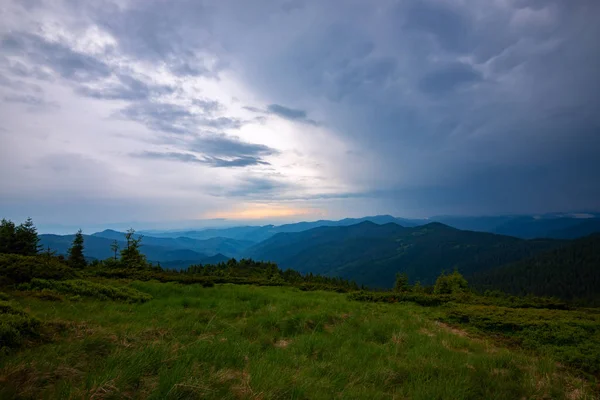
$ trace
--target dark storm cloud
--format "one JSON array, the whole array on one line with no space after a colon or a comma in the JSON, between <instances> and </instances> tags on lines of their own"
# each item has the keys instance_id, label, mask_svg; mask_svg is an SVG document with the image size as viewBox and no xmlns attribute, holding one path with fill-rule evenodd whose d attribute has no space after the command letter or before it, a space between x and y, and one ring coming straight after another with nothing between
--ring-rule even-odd
<instances>
[{"instance_id":1,"label":"dark storm cloud","mask_svg":"<svg viewBox=\"0 0 600 400\"><path fill-rule=\"evenodd\" d=\"M442 94L454 90L460 86L475 82L482 80L481 74L473 69L471 66L461 63L453 63L441 68L440 68L422 77L419 83L419 88L429 94Z\"/></svg>"},{"instance_id":2,"label":"dark storm cloud","mask_svg":"<svg viewBox=\"0 0 600 400\"><path fill-rule=\"evenodd\" d=\"M164 64L174 74L182 77L191 76L204 76L218 79L218 74L224 67L225 63L209 61L203 54L198 54L197 50L209 47L213 44L207 29L212 23L209 18L212 9L196 1L186 0L171 4L156 0L149 0L143 2L133 3L128 7L121 7L112 2L100 2L78 6L92 16L97 24L119 39L119 46L121 50L136 58Z\"/></svg>"},{"instance_id":3,"label":"dark storm cloud","mask_svg":"<svg viewBox=\"0 0 600 400\"><path fill-rule=\"evenodd\" d=\"M132 2L127 6L109 0L73 4L73 12L111 34L117 42L114 52L168 70L182 79L198 76L217 79L225 69L242 82L253 98L271 106L245 108L265 118L275 117L315 125L317 120L346 145L361 152L361 157L341 157L328 161L337 167L327 172L352 188L346 193L326 194L334 198L372 196L388 203L391 212L402 214L405 207L421 214L487 212L511 212L547 208L599 208L600 181L593 174L600 169L600 113L600 46L599 1L511 0L493 2L428 0L380 1L271 1L245 2L228 0L206 3L189 0L169 2L155 0ZM57 75L84 86L79 92L100 99L124 99L128 101L119 116L141 123L155 131L187 137L177 152L151 156L218 167L260 165L274 151L240 141L226 142L219 136L204 135L197 142L186 136L205 131L235 130L247 122L220 114L221 108L209 99L194 100L189 107L153 97L161 88L119 80L115 87L95 84L116 73L104 61L31 35L13 34L6 35L0 44L1 52L34 61ZM16 86L10 76L0 83L3 87ZM25 79L27 72L17 67L12 73Z\"/></svg>"},{"instance_id":4,"label":"dark storm cloud","mask_svg":"<svg viewBox=\"0 0 600 400\"><path fill-rule=\"evenodd\" d=\"M472 25L469 14L460 11L450 2L445 3L432 1L423 1L419 0L408 2L411 4L407 8L403 8L398 11L405 16L406 28L419 31L426 34L433 35L437 41L443 48L453 51L466 51L470 49L471 45L471 33Z\"/></svg>"},{"instance_id":5,"label":"dark storm cloud","mask_svg":"<svg viewBox=\"0 0 600 400\"><path fill-rule=\"evenodd\" d=\"M510 174L493 171L510 171L516 181L525 182L527 169L544 170L551 177L537 185L541 197L550 197L557 186L571 193L575 204L598 204L580 189L587 179L569 168L570 179L555 178L564 174L565 159L573 166L599 167L586 149L595 147L600 117L594 110L600 106L600 48L597 44L600 29L593 19L600 11L600 2L588 0L574 2L522 0L493 3L406 0L398 3L347 1L306 1L282 6L277 2L267 0L257 3L222 2L210 8L190 2L142 7L141 3L124 11L116 7L97 11L94 17L112 32L126 51L145 59L160 59L173 69L172 60L193 60L201 49L213 54L225 65L238 65L250 88L274 102L270 109L247 107L250 112L275 115L293 121L311 121L304 111L284 105L311 104L311 109L318 109L326 125L377 161L362 168L342 168L350 182L372 182L371 176L390 176L386 187L365 188L392 196L391 202L402 204L401 188L425 188L411 193L426 195L428 187L450 196L458 190L490 205L489 211L503 211L500 204L483 195L481 170L492 180ZM513 208L530 203L525 192L517 193ZM511 190L507 179L498 179L498 190Z\"/></svg>"}]
</instances>

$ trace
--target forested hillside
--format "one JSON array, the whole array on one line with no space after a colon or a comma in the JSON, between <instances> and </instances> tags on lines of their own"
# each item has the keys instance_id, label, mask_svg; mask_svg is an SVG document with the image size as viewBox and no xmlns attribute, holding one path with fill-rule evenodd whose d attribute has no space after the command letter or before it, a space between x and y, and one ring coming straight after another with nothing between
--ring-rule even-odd
<instances>
[{"instance_id":1,"label":"forested hillside","mask_svg":"<svg viewBox=\"0 0 600 400\"><path fill-rule=\"evenodd\" d=\"M407 273L411 280L431 285L442 270L450 270L457 268L466 275L518 260L561 245L562 241L548 240L526 240L488 233L458 230L439 223L434 223L412 228L407 228L394 224L377 225L369 222L345 227L322 227L298 233L279 234L249 249L247 256L258 259L275 261L284 268L290 268L303 272L311 272L347 278L369 286L390 287L397 272Z\"/></svg>"},{"instance_id":2,"label":"forested hillside","mask_svg":"<svg viewBox=\"0 0 600 400\"><path fill-rule=\"evenodd\" d=\"M579 239L564 246L515 263L473 275L471 279L472 283L483 290L488 289L498 289L510 293L521 295L532 294L544 296L554 296L566 299L583 299L600 303L600 233L591 236Z\"/></svg>"},{"instance_id":3,"label":"forested hillside","mask_svg":"<svg viewBox=\"0 0 600 400\"><path fill-rule=\"evenodd\" d=\"M151 261L165 263L179 267L185 267L194 263L204 263L217 260L221 261L232 256L225 256L219 251L219 245L213 240L204 247L201 242L183 238L182 242L187 242L189 247L177 243L176 239L161 239L144 237L141 252ZM118 249L126 248L126 242L123 233L115 232L114 237L119 239L108 238L95 235L84 235L85 245L84 253L87 258L100 260L114 257L113 247L116 243ZM55 235L45 234L40 236L40 245L45 249L49 248L59 254L66 255L75 235ZM227 243L223 243L223 247L227 248ZM198 251L205 249L206 253ZM162 245L155 244L160 242Z\"/></svg>"}]
</instances>

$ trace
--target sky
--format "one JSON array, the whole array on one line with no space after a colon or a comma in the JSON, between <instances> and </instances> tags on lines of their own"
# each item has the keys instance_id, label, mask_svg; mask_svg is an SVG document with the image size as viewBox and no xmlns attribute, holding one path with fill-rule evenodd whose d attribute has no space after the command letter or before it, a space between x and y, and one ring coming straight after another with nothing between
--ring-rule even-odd
<instances>
[{"instance_id":1,"label":"sky","mask_svg":"<svg viewBox=\"0 0 600 400\"><path fill-rule=\"evenodd\" d=\"M1 0L0 7L0 215L19 221L30 215L39 226L93 226L136 223L145 228L182 225L194 221L293 221L384 214L406 217L441 215L486 215L600 210L600 25L598 0L257 0L253 1L147 0Z\"/></svg>"}]
</instances>

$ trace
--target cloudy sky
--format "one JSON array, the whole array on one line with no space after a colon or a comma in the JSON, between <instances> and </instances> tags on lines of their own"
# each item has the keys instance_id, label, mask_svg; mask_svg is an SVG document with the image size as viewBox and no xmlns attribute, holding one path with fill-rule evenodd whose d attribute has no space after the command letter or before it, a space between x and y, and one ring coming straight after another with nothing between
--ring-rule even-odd
<instances>
[{"instance_id":1,"label":"cloudy sky","mask_svg":"<svg viewBox=\"0 0 600 400\"><path fill-rule=\"evenodd\" d=\"M108 224L134 221L152 224L220 218L263 221L304 220L388 213L405 217L423 217L440 214L492 214L600 210L600 3L596 0L260 0L117 0L0 0L0 206L3 216L18 220L31 215L38 224Z\"/></svg>"}]
</instances>

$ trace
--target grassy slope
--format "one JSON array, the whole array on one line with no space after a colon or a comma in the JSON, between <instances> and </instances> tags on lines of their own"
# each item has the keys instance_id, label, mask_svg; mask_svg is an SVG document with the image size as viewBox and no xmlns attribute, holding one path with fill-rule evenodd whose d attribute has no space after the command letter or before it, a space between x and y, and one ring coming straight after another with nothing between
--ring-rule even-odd
<instances>
[{"instance_id":1,"label":"grassy slope","mask_svg":"<svg viewBox=\"0 0 600 400\"><path fill-rule=\"evenodd\" d=\"M488 340L470 338L430 319L437 311L414 305L351 302L343 295L327 292L303 292L290 288L223 285L212 288L136 282L131 286L154 296L153 300L143 305L94 300L52 302L13 293L17 302L42 321L51 321L64 328L47 343L31 345L0 358L0 398L153 398L157 399L232 398L282 398L307 399L354 398L377 399L401 398L422 399L448 398L459 399L586 398L586 384L549 360L498 347Z\"/></svg>"}]
</instances>

